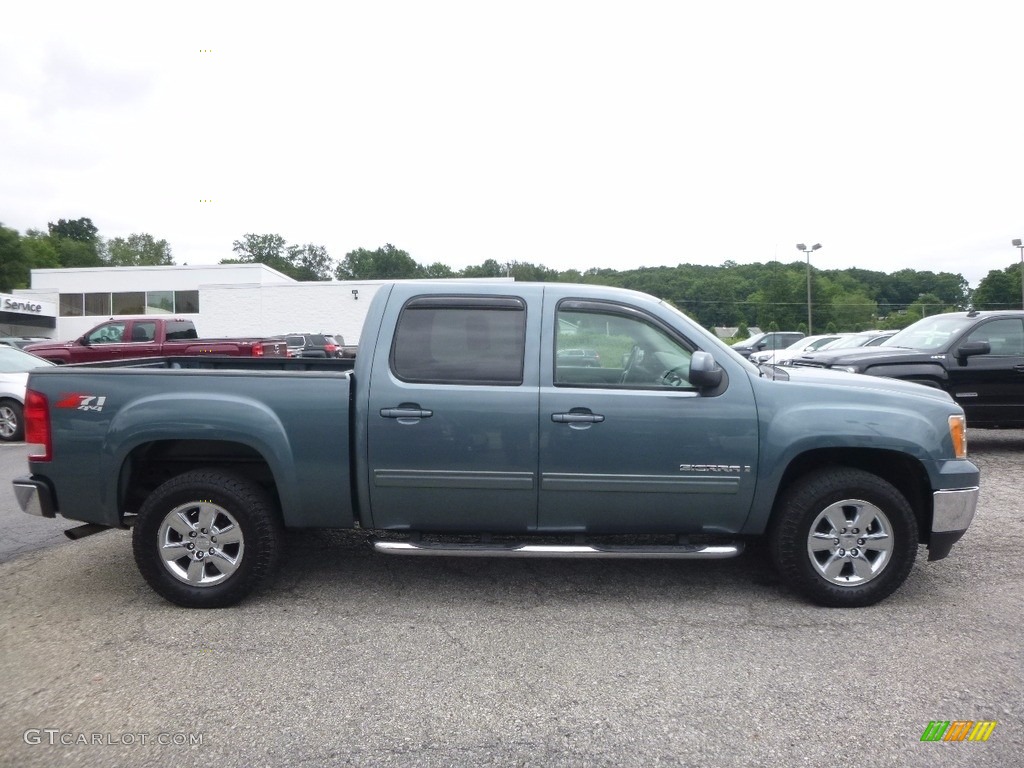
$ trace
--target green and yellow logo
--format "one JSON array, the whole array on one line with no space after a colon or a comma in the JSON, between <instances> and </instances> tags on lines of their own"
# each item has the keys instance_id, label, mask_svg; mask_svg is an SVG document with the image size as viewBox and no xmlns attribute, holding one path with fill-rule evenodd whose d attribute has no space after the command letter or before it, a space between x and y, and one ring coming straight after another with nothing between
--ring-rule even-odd
<instances>
[{"instance_id":1,"label":"green and yellow logo","mask_svg":"<svg viewBox=\"0 0 1024 768\"><path fill-rule=\"evenodd\" d=\"M921 737L920 741L987 741L997 725L997 721L930 721Z\"/></svg>"}]
</instances>

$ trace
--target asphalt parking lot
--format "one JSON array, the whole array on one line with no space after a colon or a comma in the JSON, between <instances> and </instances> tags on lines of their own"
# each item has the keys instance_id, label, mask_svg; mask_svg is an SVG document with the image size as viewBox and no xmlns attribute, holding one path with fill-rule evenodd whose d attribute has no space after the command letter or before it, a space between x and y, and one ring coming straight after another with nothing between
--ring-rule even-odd
<instances>
[{"instance_id":1,"label":"asphalt parking lot","mask_svg":"<svg viewBox=\"0 0 1024 768\"><path fill-rule=\"evenodd\" d=\"M1021 766L1024 749L1024 646L1022 578L1013 532L1019 524L1024 431L971 432L971 457L983 470L981 505L973 526L947 560L927 564L924 548L906 585L890 599L870 609L838 610L810 606L780 587L763 554L754 551L734 560L694 563L407 559L371 554L357 533L291 534L285 563L273 585L233 609L200 612L175 608L152 593L134 569L128 532L108 532L73 543L61 541L66 521L33 520L17 511L12 492L0 489L3 553L0 557L0 766L218 765L225 766L641 766L851 765L866 766ZM921 736L931 721L997 721L986 742L922 742ZM24 446L0 450L1 484L24 470Z\"/></svg>"}]
</instances>

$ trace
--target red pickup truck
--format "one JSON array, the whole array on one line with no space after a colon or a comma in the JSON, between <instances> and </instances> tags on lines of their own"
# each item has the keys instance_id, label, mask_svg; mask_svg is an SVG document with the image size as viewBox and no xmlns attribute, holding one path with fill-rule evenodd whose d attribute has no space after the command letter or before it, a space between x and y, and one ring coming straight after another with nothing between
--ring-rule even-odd
<instances>
[{"instance_id":1,"label":"red pickup truck","mask_svg":"<svg viewBox=\"0 0 1024 768\"><path fill-rule=\"evenodd\" d=\"M287 346L283 339L234 338L199 339L193 321L185 319L146 316L138 318L113 318L89 330L78 339L67 342L46 342L28 345L25 350L57 364L94 362L129 358L163 356L219 355L257 357L288 357Z\"/></svg>"}]
</instances>

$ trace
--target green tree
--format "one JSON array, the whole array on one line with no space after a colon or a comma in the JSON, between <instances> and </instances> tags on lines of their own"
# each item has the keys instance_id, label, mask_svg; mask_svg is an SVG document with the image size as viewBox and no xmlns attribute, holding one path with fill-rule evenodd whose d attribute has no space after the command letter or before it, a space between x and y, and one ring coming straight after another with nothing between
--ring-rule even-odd
<instances>
[{"instance_id":1,"label":"green tree","mask_svg":"<svg viewBox=\"0 0 1024 768\"><path fill-rule=\"evenodd\" d=\"M151 235L146 233L130 234L127 238L113 238L106 243L106 262L112 266L169 266L174 265L170 247L165 239L157 240Z\"/></svg>"},{"instance_id":2,"label":"green tree","mask_svg":"<svg viewBox=\"0 0 1024 768\"><path fill-rule=\"evenodd\" d=\"M49 234L53 237L71 240L79 242L98 244L98 230L90 219L84 217L74 220L59 219L57 223L48 223Z\"/></svg>"},{"instance_id":3,"label":"green tree","mask_svg":"<svg viewBox=\"0 0 1024 768\"><path fill-rule=\"evenodd\" d=\"M249 234L245 235L242 239L233 241L232 248L233 252L237 254L237 258L221 260L221 264L251 264L260 263L287 275L290 264L286 254L286 243L283 237L277 234Z\"/></svg>"},{"instance_id":4,"label":"green tree","mask_svg":"<svg viewBox=\"0 0 1024 768\"><path fill-rule=\"evenodd\" d=\"M103 266L103 260L100 254L100 242L97 229L90 219L84 217L74 220L60 219L55 225L52 221L48 225L48 234L58 258L60 266L66 268Z\"/></svg>"},{"instance_id":5,"label":"green tree","mask_svg":"<svg viewBox=\"0 0 1024 768\"><path fill-rule=\"evenodd\" d=\"M29 259L24 249L22 239L17 231L7 228L0 224L0 292L9 292L15 288L28 288L30 269Z\"/></svg>"},{"instance_id":6,"label":"green tree","mask_svg":"<svg viewBox=\"0 0 1024 768\"><path fill-rule=\"evenodd\" d=\"M440 262L436 262L423 268L423 277L434 279L443 279L457 277L456 273L448 266Z\"/></svg>"},{"instance_id":7,"label":"green tree","mask_svg":"<svg viewBox=\"0 0 1024 768\"><path fill-rule=\"evenodd\" d=\"M406 252L389 243L373 251L361 248L348 252L338 266L335 273L339 280L411 279L423 277L423 271L419 264Z\"/></svg>"},{"instance_id":8,"label":"green tree","mask_svg":"<svg viewBox=\"0 0 1024 768\"><path fill-rule=\"evenodd\" d=\"M750 337L749 329L746 322L741 320L738 325L737 330L733 338L737 340L742 340L746 339Z\"/></svg>"},{"instance_id":9,"label":"green tree","mask_svg":"<svg viewBox=\"0 0 1024 768\"><path fill-rule=\"evenodd\" d=\"M1021 306L1021 293L1020 270L1019 265L1012 265L1003 270L992 270L980 282L973 294L973 307L980 310L990 309L992 310L1017 308Z\"/></svg>"},{"instance_id":10,"label":"green tree","mask_svg":"<svg viewBox=\"0 0 1024 768\"><path fill-rule=\"evenodd\" d=\"M295 245L289 246L287 250L288 268L287 274L300 281L327 281L331 279L334 265L325 246L310 244L301 246Z\"/></svg>"},{"instance_id":11,"label":"green tree","mask_svg":"<svg viewBox=\"0 0 1024 768\"><path fill-rule=\"evenodd\" d=\"M462 270L462 277L475 278L500 277L505 276L506 265L501 264L494 259L487 259L481 265L475 266L469 266Z\"/></svg>"}]
</instances>

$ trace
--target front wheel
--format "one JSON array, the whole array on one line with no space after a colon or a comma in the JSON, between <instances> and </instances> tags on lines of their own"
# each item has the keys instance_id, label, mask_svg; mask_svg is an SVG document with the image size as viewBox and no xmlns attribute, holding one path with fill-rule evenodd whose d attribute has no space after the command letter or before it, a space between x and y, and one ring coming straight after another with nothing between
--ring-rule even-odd
<instances>
[{"instance_id":1,"label":"front wheel","mask_svg":"<svg viewBox=\"0 0 1024 768\"><path fill-rule=\"evenodd\" d=\"M918 548L917 521L907 500L895 487L880 477L858 469L834 467L817 471L798 480L785 493L775 511L769 535L772 557L784 581L813 602L830 607L859 607L877 603L894 592L904 582L912 567Z\"/></svg>"},{"instance_id":2,"label":"front wheel","mask_svg":"<svg viewBox=\"0 0 1024 768\"><path fill-rule=\"evenodd\" d=\"M167 600L186 607L216 608L234 605L260 585L274 571L282 544L281 526L270 498L260 486L235 473L217 470L194 470L169 480L152 492L140 508L133 534L133 551L138 568L149 585Z\"/></svg>"}]
</instances>

